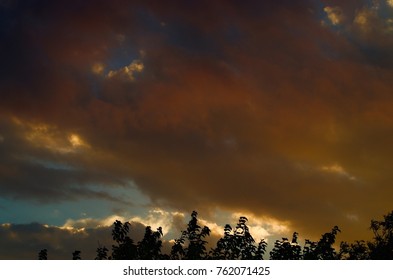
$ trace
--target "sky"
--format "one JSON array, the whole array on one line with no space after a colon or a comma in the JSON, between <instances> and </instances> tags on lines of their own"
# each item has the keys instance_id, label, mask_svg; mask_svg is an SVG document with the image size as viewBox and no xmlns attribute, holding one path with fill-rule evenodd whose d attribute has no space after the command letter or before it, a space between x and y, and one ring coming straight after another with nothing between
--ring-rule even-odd
<instances>
[{"instance_id":1,"label":"sky","mask_svg":"<svg viewBox=\"0 0 393 280\"><path fill-rule=\"evenodd\" d=\"M269 243L298 231L301 245L305 238L315 240L336 225L341 229L340 240L350 241L373 238L369 229L370 219L379 219L393 209L393 0L213 1L202 0L166 1L98 1L0 0L0 259L36 259L40 249L47 248L49 258L69 259L73 250L82 250L82 258L94 258L98 244L111 246L110 226L115 219L132 222L132 235L138 240L146 226L163 227L165 246L170 246L170 240L179 236L194 209L198 212L201 223L211 228L213 238L222 235L224 224L235 225L239 216L247 216L254 239L265 238Z\"/></svg>"}]
</instances>

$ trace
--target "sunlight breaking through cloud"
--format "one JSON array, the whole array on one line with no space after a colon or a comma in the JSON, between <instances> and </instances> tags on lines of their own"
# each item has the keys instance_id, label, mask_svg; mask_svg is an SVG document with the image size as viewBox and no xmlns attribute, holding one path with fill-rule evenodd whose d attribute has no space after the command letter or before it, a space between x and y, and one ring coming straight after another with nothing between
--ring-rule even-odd
<instances>
[{"instance_id":1,"label":"sunlight breaking through cloud","mask_svg":"<svg viewBox=\"0 0 393 280\"><path fill-rule=\"evenodd\" d=\"M342 10L341 8L336 6L334 7L333 7L328 6L324 8L325 13L326 11L327 16L332 24L334 25L338 25L341 24L344 19L344 15Z\"/></svg>"},{"instance_id":2,"label":"sunlight breaking through cloud","mask_svg":"<svg viewBox=\"0 0 393 280\"><path fill-rule=\"evenodd\" d=\"M124 67L117 70L110 70L108 74L107 73L107 78L111 79L112 78L119 78L131 81L135 81L135 73L141 73L144 69L144 64L139 60L133 60L129 65L125 66Z\"/></svg>"}]
</instances>

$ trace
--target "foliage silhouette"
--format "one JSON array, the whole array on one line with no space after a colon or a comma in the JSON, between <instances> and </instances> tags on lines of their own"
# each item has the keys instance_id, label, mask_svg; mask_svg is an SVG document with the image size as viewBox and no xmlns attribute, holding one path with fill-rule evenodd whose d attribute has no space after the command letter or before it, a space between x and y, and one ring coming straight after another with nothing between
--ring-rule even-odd
<instances>
[{"instance_id":1,"label":"foliage silhouette","mask_svg":"<svg viewBox=\"0 0 393 280\"><path fill-rule=\"evenodd\" d=\"M145 230L145 234L143 239L139 242L138 243L137 247L138 259L147 260L156 260L166 258L161 254L161 250L162 244L161 237L163 236L162 229L160 226L155 232L152 231L150 226L147 226Z\"/></svg>"},{"instance_id":2,"label":"foliage silhouette","mask_svg":"<svg viewBox=\"0 0 393 280\"><path fill-rule=\"evenodd\" d=\"M205 238L210 235L210 230L207 226L201 227L198 223L198 218L197 220L198 213L194 210L191 215L191 219L188 224L187 229L183 231L179 239L175 239L175 243L172 247L171 254L171 259L180 259L195 260L206 259L207 255L206 246L207 242Z\"/></svg>"},{"instance_id":3,"label":"foliage silhouette","mask_svg":"<svg viewBox=\"0 0 393 280\"><path fill-rule=\"evenodd\" d=\"M302 254L301 247L297 241L298 237L298 233L294 231L292 238L292 242L289 242L288 238L282 238L282 240L276 240L274 247L270 253L270 259L275 260L298 260L302 259Z\"/></svg>"},{"instance_id":4,"label":"foliage silhouette","mask_svg":"<svg viewBox=\"0 0 393 280\"><path fill-rule=\"evenodd\" d=\"M317 242L312 242L306 239L305 244L303 251L303 259L308 260L332 260L337 259L337 254L333 246L336 240L336 235L341 231L336 225L331 231L322 235L321 239Z\"/></svg>"},{"instance_id":5,"label":"foliage silhouette","mask_svg":"<svg viewBox=\"0 0 393 280\"><path fill-rule=\"evenodd\" d=\"M99 246L96 251L97 254L95 260L107 260L108 258L108 249L104 246Z\"/></svg>"},{"instance_id":6,"label":"foliage silhouette","mask_svg":"<svg viewBox=\"0 0 393 280\"><path fill-rule=\"evenodd\" d=\"M370 258L370 249L369 244L368 244L363 240L359 241L355 241L355 243L349 244L346 242L341 242L340 246L339 257L337 258L344 260L369 260Z\"/></svg>"},{"instance_id":7,"label":"foliage silhouette","mask_svg":"<svg viewBox=\"0 0 393 280\"><path fill-rule=\"evenodd\" d=\"M257 245L254 239L251 235L248 227L246 224L248 220L246 217L240 217L235 229L233 230L231 226L227 224L224 229L224 237L218 240L216 248L212 249L211 254L213 259L232 260L238 260L245 259L254 260L263 259L263 256L266 250L267 243L262 239Z\"/></svg>"},{"instance_id":8,"label":"foliage silhouette","mask_svg":"<svg viewBox=\"0 0 393 280\"><path fill-rule=\"evenodd\" d=\"M370 259L387 260L393 260L393 211L384 216L384 218L382 221L372 220L370 228L374 235L373 242L369 242L370 254Z\"/></svg>"},{"instance_id":9,"label":"foliage silhouette","mask_svg":"<svg viewBox=\"0 0 393 280\"><path fill-rule=\"evenodd\" d=\"M43 249L39 252L38 257L38 259L41 260L45 260L49 259L47 257L47 249Z\"/></svg>"},{"instance_id":10,"label":"foliage silhouette","mask_svg":"<svg viewBox=\"0 0 393 280\"><path fill-rule=\"evenodd\" d=\"M116 245L112 245L112 259L117 260L130 260L137 259L137 247L134 243L132 239L128 236L130 223L129 222L123 223L117 220L114 222L114 226L112 230L112 236L113 240L118 244Z\"/></svg>"},{"instance_id":11,"label":"foliage silhouette","mask_svg":"<svg viewBox=\"0 0 393 280\"><path fill-rule=\"evenodd\" d=\"M370 229L374 236L372 241L365 242L364 240L356 241L352 244L349 244L343 241L340 246L340 259L361 260L366 260L370 259L377 260L393 260L393 211L383 216L383 220L378 221L373 219L370 224Z\"/></svg>"},{"instance_id":12,"label":"foliage silhouette","mask_svg":"<svg viewBox=\"0 0 393 280\"><path fill-rule=\"evenodd\" d=\"M210 234L210 229L206 226L199 225L197 212L193 211L186 230L181 231L181 236L174 240L170 255L161 254L163 232L161 226L154 232L150 226L146 226L144 237L137 244L129 237L130 223L123 223L117 220L113 223L112 238L114 242L111 255L105 246L99 245L96 251L96 260L124 260L128 259L153 260L167 259L182 260L214 259L225 260L262 260L268 244L263 239L257 244L253 238L247 225L248 218L240 217L234 229L229 224L225 225L223 237L218 240L215 248L207 249L208 243L206 239ZM317 242L306 239L303 250L298 241L298 232L293 233L291 242L285 237L275 242L270 254L270 259L275 260L333 260L337 259L346 260L393 259L393 211L383 216L382 220L371 220L370 229L374 236L372 240L367 242L363 240L350 244L346 242L341 242L339 253L334 247L337 235L341 232L337 226L333 227L330 232L324 233ZM42 249L38 254L38 260L48 260L48 249ZM76 250L72 254L72 260L81 260L81 251Z\"/></svg>"},{"instance_id":13,"label":"foliage silhouette","mask_svg":"<svg viewBox=\"0 0 393 280\"><path fill-rule=\"evenodd\" d=\"M72 255L72 260L81 260L81 251L77 250L73 252Z\"/></svg>"}]
</instances>

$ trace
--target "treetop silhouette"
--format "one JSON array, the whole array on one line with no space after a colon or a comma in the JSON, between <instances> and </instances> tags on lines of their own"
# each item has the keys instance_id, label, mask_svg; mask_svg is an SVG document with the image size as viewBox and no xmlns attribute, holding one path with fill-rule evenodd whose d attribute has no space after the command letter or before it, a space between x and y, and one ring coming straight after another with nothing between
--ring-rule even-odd
<instances>
[{"instance_id":1,"label":"treetop silhouette","mask_svg":"<svg viewBox=\"0 0 393 280\"><path fill-rule=\"evenodd\" d=\"M216 244L208 249L208 243L206 239L212 231L206 226L199 225L198 212L193 211L186 229L182 231L180 237L175 239L169 255L161 253L163 232L161 226L154 232L149 225L145 229L143 239L136 243L129 236L131 224L127 222L123 223L117 220L113 223L112 232L111 232L114 243L110 256L107 247L99 245L96 251L96 260L124 260L128 259L153 260L167 259L182 260L216 259L221 260L263 260L267 245L266 241L262 239L257 243L251 234L247 224L248 220L246 217L240 217L235 227L226 224L223 231L223 235ZM275 241L274 246L269 255L271 260L344 260L393 259L393 211L383 216L383 220L371 220L370 229L374 235L371 241L360 240L353 243L341 242L338 253L334 246L338 235L341 231L336 225L329 232L322 234L318 242L305 239L303 249L299 242L299 234L294 232L290 241L285 237ZM48 249L42 249L38 255L38 260L48 260ZM81 259L81 251L75 250L72 254L72 259L77 260Z\"/></svg>"}]
</instances>

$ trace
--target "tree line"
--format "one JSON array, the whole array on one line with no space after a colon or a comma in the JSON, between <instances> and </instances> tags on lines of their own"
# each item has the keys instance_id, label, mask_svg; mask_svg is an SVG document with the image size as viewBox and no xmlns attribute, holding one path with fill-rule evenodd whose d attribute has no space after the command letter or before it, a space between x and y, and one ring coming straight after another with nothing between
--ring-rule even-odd
<instances>
[{"instance_id":1,"label":"tree line","mask_svg":"<svg viewBox=\"0 0 393 280\"><path fill-rule=\"evenodd\" d=\"M248 219L241 216L233 229L228 223L224 228L223 236L219 239L214 247L209 247L206 239L210 234L211 230L206 226L199 225L197 212L193 211L186 229L182 231L180 237L175 239L169 254L161 253L163 235L161 227L154 231L149 225L145 229L144 237L140 241L135 243L129 236L130 228L130 223L116 220L113 224L111 235L115 244L111 246L111 252L104 246L99 246L96 251L96 260L206 260L210 259L217 260L263 260L266 254L267 242L263 239L258 242L254 240L247 225ZM302 248L298 240L298 233L294 232L291 239L284 238L275 241L273 249L268 253L268 258L272 260L372 260L393 259L393 211L383 216L382 220L371 220L370 227L374 237L370 241L358 240L353 243L341 242L337 251L335 247L336 237L341 231L336 225L329 232L322 234L318 241L305 240ZM48 251L44 249L38 253L38 259L43 260L48 259ZM81 260L81 251L77 250L72 253L72 260Z\"/></svg>"}]
</instances>

